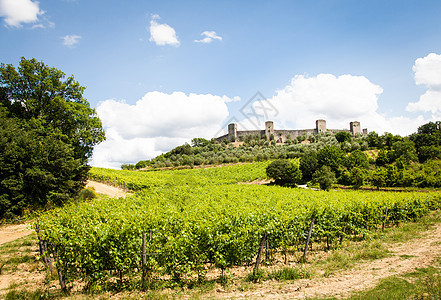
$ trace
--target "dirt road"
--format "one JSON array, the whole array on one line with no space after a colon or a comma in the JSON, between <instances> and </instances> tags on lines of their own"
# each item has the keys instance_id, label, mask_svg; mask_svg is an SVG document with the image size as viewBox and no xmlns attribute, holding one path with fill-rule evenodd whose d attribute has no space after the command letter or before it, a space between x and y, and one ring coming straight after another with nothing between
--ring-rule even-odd
<instances>
[{"instance_id":1,"label":"dirt road","mask_svg":"<svg viewBox=\"0 0 441 300\"><path fill-rule=\"evenodd\" d=\"M233 292L217 293L214 297L231 299L240 298L247 298L251 299L264 297L266 299L304 299L314 297L336 297L340 298L345 297L356 291L360 291L375 287L381 279L414 271L417 268L424 268L432 265L441 255L441 224L437 224L434 228L423 233L420 238L416 238L405 243L392 245L388 250L392 252L392 256L363 263L356 264L351 270L339 272L328 277L323 277L298 280L291 284L283 284L282 289L280 282L269 281L260 285L256 285L252 292Z\"/></svg>"},{"instance_id":2,"label":"dirt road","mask_svg":"<svg viewBox=\"0 0 441 300\"><path fill-rule=\"evenodd\" d=\"M96 193L103 194L107 195L112 198L121 198L119 197L125 198L125 196L129 194L123 190L118 188L101 183L93 181L88 181L86 188L92 188L94 189Z\"/></svg>"},{"instance_id":3,"label":"dirt road","mask_svg":"<svg viewBox=\"0 0 441 300\"><path fill-rule=\"evenodd\" d=\"M31 227L31 222L27 222L23 224L18 224L6 225L0 226L0 245L20 238L29 235L34 231ZM93 187L97 193L101 194L105 194L111 197L124 197L129 194L120 189L97 182L89 181L85 187Z\"/></svg>"},{"instance_id":4,"label":"dirt road","mask_svg":"<svg viewBox=\"0 0 441 300\"><path fill-rule=\"evenodd\" d=\"M32 233L34 229L31 229L31 225L28 221L28 223L7 225L0 226L0 245L20 238L28 235Z\"/></svg>"}]
</instances>

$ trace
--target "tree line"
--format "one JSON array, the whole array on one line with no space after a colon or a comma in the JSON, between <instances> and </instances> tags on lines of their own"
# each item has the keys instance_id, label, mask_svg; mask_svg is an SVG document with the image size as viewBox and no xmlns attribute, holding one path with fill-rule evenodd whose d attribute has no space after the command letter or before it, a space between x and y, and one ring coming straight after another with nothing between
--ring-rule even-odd
<instances>
[{"instance_id":1,"label":"tree line","mask_svg":"<svg viewBox=\"0 0 441 300\"><path fill-rule=\"evenodd\" d=\"M405 137L388 133L380 135L375 132L371 132L367 135L360 135L352 136L349 132L325 133L303 137L280 144L253 136L245 137L244 142L241 146L235 147L227 141L219 143L213 140L198 138L192 140L191 145L187 144L177 147L151 160L141 161L134 165L123 165L122 169L132 169L189 166L272 160L284 160L280 162L275 162L270 168L268 175L276 180L280 184L315 183L320 185L324 189L328 189L335 183L348 186L359 187L366 184L377 187L441 187L441 121L427 123L419 127L417 132ZM286 178L282 180L280 174L292 174ZM299 158L299 163L294 163L287 160Z\"/></svg>"}]
</instances>

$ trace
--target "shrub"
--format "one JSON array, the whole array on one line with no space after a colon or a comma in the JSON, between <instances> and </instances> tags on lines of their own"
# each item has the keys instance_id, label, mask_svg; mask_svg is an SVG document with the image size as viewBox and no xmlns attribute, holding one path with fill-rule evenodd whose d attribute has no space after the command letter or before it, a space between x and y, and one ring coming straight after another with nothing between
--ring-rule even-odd
<instances>
[{"instance_id":1,"label":"shrub","mask_svg":"<svg viewBox=\"0 0 441 300\"><path fill-rule=\"evenodd\" d=\"M78 197L82 200L90 200L96 198L97 196L93 188L85 188L79 192Z\"/></svg>"},{"instance_id":2,"label":"shrub","mask_svg":"<svg viewBox=\"0 0 441 300\"><path fill-rule=\"evenodd\" d=\"M298 165L293 163L288 160L284 159L280 159L274 161L270 163L266 169L267 176L274 179L276 184L282 185L287 184L291 185L300 182L302 175Z\"/></svg>"}]
</instances>

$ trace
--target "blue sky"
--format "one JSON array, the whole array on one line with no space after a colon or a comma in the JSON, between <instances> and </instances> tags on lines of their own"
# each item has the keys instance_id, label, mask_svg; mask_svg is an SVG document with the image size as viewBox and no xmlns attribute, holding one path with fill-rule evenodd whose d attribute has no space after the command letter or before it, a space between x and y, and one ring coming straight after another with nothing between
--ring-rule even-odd
<instances>
[{"instance_id":1,"label":"blue sky","mask_svg":"<svg viewBox=\"0 0 441 300\"><path fill-rule=\"evenodd\" d=\"M276 110L269 116L279 128L313 128L317 118L325 118L329 128L347 127L350 121L359 120L363 126L381 133L385 131L405 135L413 132L428 120L441 120L441 1L333 1L155 1L15 0L0 0L0 35L2 42L0 49L0 62L17 65L20 57L35 58L74 76L86 89L85 96L97 111L107 131L108 140L96 148L92 163L98 166L117 167L121 164L150 158L198 136L213 137L233 118L240 121L239 128L258 127L263 119L246 116L239 111L244 106L254 107L257 103L247 103L259 91Z\"/></svg>"}]
</instances>

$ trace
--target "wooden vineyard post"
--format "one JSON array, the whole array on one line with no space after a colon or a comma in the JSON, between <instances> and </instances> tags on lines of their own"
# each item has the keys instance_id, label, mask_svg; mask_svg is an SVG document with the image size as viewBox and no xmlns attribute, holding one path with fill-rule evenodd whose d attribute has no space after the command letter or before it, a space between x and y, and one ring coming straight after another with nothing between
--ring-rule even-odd
<instances>
[{"instance_id":1,"label":"wooden vineyard post","mask_svg":"<svg viewBox=\"0 0 441 300\"><path fill-rule=\"evenodd\" d=\"M53 252L53 254L54 260L56 264L59 280L59 281L61 288L62 291L66 291L67 290L66 287L65 279L61 271L61 267L59 266L59 262L56 249L54 247Z\"/></svg>"},{"instance_id":2,"label":"wooden vineyard post","mask_svg":"<svg viewBox=\"0 0 441 300\"><path fill-rule=\"evenodd\" d=\"M287 251L286 247L283 248L284 260L284 264L287 264Z\"/></svg>"},{"instance_id":3,"label":"wooden vineyard post","mask_svg":"<svg viewBox=\"0 0 441 300\"><path fill-rule=\"evenodd\" d=\"M340 235L340 239L339 244L342 245L344 235L346 230L346 225L344 228L343 226L341 237Z\"/></svg>"},{"instance_id":4,"label":"wooden vineyard post","mask_svg":"<svg viewBox=\"0 0 441 300\"><path fill-rule=\"evenodd\" d=\"M388 215L388 207L386 207L384 219L382 226L382 230L384 230L386 223Z\"/></svg>"},{"instance_id":5,"label":"wooden vineyard post","mask_svg":"<svg viewBox=\"0 0 441 300\"><path fill-rule=\"evenodd\" d=\"M255 266L253 272L253 274L257 274L261 259L262 251L263 253L263 248L265 244L266 238L266 232L264 232L261 239L259 250L258 249L258 254L256 260Z\"/></svg>"},{"instance_id":6,"label":"wooden vineyard post","mask_svg":"<svg viewBox=\"0 0 441 300\"><path fill-rule=\"evenodd\" d=\"M306 261L306 256L308 249L310 240L312 233L314 223L315 219L313 218L311 221L310 227L307 238L302 259L304 261Z\"/></svg>"},{"instance_id":7,"label":"wooden vineyard post","mask_svg":"<svg viewBox=\"0 0 441 300\"><path fill-rule=\"evenodd\" d=\"M53 268L51 259L49 254L48 249L47 241L43 240L41 242L41 250L40 250L43 260L44 263L49 270L51 275L53 274Z\"/></svg>"},{"instance_id":8,"label":"wooden vineyard post","mask_svg":"<svg viewBox=\"0 0 441 300\"><path fill-rule=\"evenodd\" d=\"M340 235L340 240L339 242L341 246L343 241L344 236L346 233L347 226L348 220L348 216L346 216L345 219L345 224L347 224L343 227L341 237Z\"/></svg>"},{"instance_id":9,"label":"wooden vineyard post","mask_svg":"<svg viewBox=\"0 0 441 300\"><path fill-rule=\"evenodd\" d=\"M44 263L49 270L52 276L53 270L51 259L49 254L48 253L48 248L47 243L46 241L41 239L39 225L36 225L36 228L37 236L39 240L39 250L41 257L42 255L43 261Z\"/></svg>"},{"instance_id":10,"label":"wooden vineyard post","mask_svg":"<svg viewBox=\"0 0 441 300\"><path fill-rule=\"evenodd\" d=\"M147 274L146 269L146 256L147 258L146 249L146 233L142 233L142 288L145 288L146 284L146 278Z\"/></svg>"},{"instance_id":11,"label":"wooden vineyard post","mask_svg":"<svg viewBox=\"0 0 441 300\"><path fill-rule=\"evenodd\" d=\"M37 223L36 226L36 231L39 242L39 248L40 256L43 256L43 242L41 238L40 233L39 225Z\"/></svg>"},{"instance_id":12,"label":"wooden vineyard post","mask_svg":"<svg viewBox=\"0 0 441 300\"><path fill-rule=\"evenodd\" d=\"M269 260L269 256L268 241L268 237L265 242L265 260L267 261Z\"/></svg>"}]
</instances>

